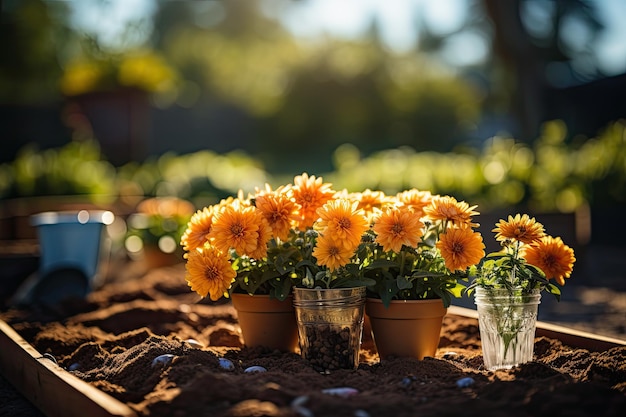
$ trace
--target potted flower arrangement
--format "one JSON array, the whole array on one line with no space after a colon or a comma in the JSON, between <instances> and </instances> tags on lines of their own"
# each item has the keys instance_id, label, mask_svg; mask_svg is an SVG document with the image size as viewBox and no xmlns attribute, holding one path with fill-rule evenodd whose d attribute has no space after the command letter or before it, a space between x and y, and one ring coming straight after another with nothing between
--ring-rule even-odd
<instances>
[{"instance_id":1,"label":"potted flower arrangement","mask_svg":"<svg viewBox=\"0 0 626 417\"><path fill-rule=\"evenodd\" d=\"M491 370L512 367L532 360L538 306L542 290L550 293L560 300L560 290L551 280L562 286L571 274L575 260L574 251L558 237L553 237L546 234L543 225L526 214L516 214L498 222L495 229L495 239L501 243L503 250L486 256L479 265L470 268L470 274L475 278L467 289L468 293L475 291L475 301L477 305L484 363L486 368Z\"/></svg>"},{"instance_id":2,"label":"potted flower arrangement","mask_svg":"<svg viewBox=\"0 0 626 417\"><path fill-rule=\"evenodd\" d=\"M138 204L135 211L127 219L127 232L125 238L125 246L130 256L134 259L142 259L148 269L176 264L181 262L182 252L178 244L185 230L188 220L195 210L191 202L175 197L151 197L145 199Z\"/></svg>"},{"instance_id":3,"label":"potted flower arrangement","mask_svg":"<svg viewBox=\"0 0 626 417\"><path fill-rule=\"evenodd\" d=\"M476 207L450 196L431 195L430 192L412 189L401 192L394 197L381 198L380 208L374 214L368 240L360 252L363 276L374 280L374 284L369 286L366 310L371 324L373 337L381 360L391 356L415 357L421 359L426 356L433 356L438 346L442 322L452 298L460 296L464 287L460 282L468 279L467 269L481 260L484 255L484 245L480 234L473 229L479 225L472 222Z\"/></svg>"},{"instance_id":4,"label":"potted flower arrangement","mask_svg":"<svg viewBox=\"0 0 626 417\"><path fill-rule=\"evenodd\" d=\"M359 278L356 265L350 263L352 255L360 243L361 235L368 226L367 219L357 207L321 179L304 173L295 177L293 183L273 189L268 185L244 198L243 192L196 212L191 218L181 239L186 261L186 279L190 287L203 297L209 296L213 300L231 296L238 315L246 345L261 345L294 351L298 340L293 304L304 309L297 319L303 324L300 331L300 346L302 355L308 359L317 356L308 349L317 345L308 342L306 325L313 316L318 319L332 309L325 306L328 302L340 304L334 311L343 307L355 309L354 305L343 306L329 290L347 289L356 293L352 298L356 308L356 326L362 328L363 307L365 286L369 282ZM261 322L247 326L248 313L257 307L248 307L246 301L264 299L264 310L269 304L278 305L286 317L282 324L270 324L268 328L261 326L278 314L266 313ZM308 294L291 301L296 289L309 290L316 296L323 293L326 301L308 299ZM357 329L358 335L349 334L352 348L360 340L361 332ZM254 335L268 336L260 341L254 340ZM321 363L319 367L327 370L329 364ZM311 308L316 309L318 314L310 313ZM358 344L357 353L351 355L358 360Z\"/></svg>"}]
</instances>

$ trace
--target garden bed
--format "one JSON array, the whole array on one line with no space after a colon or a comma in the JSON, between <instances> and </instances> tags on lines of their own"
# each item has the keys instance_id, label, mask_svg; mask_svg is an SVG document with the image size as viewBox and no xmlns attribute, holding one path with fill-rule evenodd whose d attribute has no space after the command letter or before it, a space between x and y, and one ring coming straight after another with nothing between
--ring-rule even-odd
<instances>
[{"instance_id":1,"label":"garden bed","mask_svg":"<svg viewBox=\"0 0 626 417\"><path fill-rule=\"evenodd\" d=\"M6 379L19 388L28 399L49 415L190 416L328 416L489 415L493 416L558 415L621 415L626 406L626 345L621 341L540 323L535 344L535 361L513 369L490 372L483 369L477 321L472 310L452 307L446 316L436 357L421 361L396 358L380 363L371 339L365 334L360 355L361 364L356 371L342 370L323 376L297 355L242 347L235 311L228 302L200 302L184 283L182 265L144 272L136 265L129 265L114 279L86 299L49 308L10 310L0 316L8 324L3 327L1 371ZM26 406L11 415L36 416L39 412ZM156 357L171 353L171 361L154 362ZM221 367L219 358L229 359L233 369ZM244 372L252 366L262 366L267 372Z\"/></svg>"}]
</instances>

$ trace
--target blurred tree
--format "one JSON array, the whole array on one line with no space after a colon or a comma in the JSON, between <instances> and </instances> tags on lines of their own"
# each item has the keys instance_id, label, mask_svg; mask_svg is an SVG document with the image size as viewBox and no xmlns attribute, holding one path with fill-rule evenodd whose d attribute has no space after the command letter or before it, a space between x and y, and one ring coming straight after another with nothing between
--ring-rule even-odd
<instances>
[{"instance_id":1,"label":"blurred tree","mask_svg":"<svg viewBox=\"0 0 626 417\"><path fill-rule=\"evenodd\" d=\"M67 12L67 5L63 2L45 3L40 0L4 0L0 5L0 40L0 103L22 104L45 103L59 98L58 80L62 72L58 57L63 46L73 34L66 24L64 16Z\"/></svg>"},{"instance_id":2,"label":"blurred tree","mask_svg":"<svg viewBox=\"0 0 626 417\"><path fill-rule=\"evenodd\" d=\"M501 87L511 91L511 111L516 114L521 126L520 139L531 140L537 137L542 122L556 118L564 118L568 124L570 132L594 134L615 117L615 112L611 111L603 116L595 118L594 123L584 123L590 118L590 114L606 111L610 106L603 107L591 102L595 85L576 94L572 89L602 77L593 50L603 27L594 2L590 0L516 0L509 2L493 0L484 0L485 9L494 26L494 52L497 63L503 67L507 77ZM622 93L626 82L617 78L617 85ZM626 108L621 106L622 115L626 116ZM585 109L577 113L576 108ZM602 90L607 93L610 88Z\"/></svg>"},{"instance_id":3,"label":"blurred tree","mask_svg":"<svg viewBox=\"0 0 626 417\"><path fill-rule=\"evenodd\" d=\"M448 150L468 139L470 126L479 118L480 96L473 88L450 71L419 53L398 54L382 46L375 20L366 38L357 41L321 40L310 42L298 42L275 20L258 9L261 2L237 1L224 2L164 2L157 13L155 43L188 80L173 103L184 106L203 106L206 115L232 107L226 113L235 116L237 108L245 111L249 120L242 122L242 117L221 117L215 124L237 123L238 129L206 128L229 136L219 138L208 134L196 146L214 149L216 140L236 146L243 140L234 136L241 132L240 126L247 123L251 126L243 143L246 150L260 154L271 170L290 170L292 164L314 170L329 170L331 152L343 143L353 143L366 152L403 145L411 145L418 149ZM186 99L195 97L195 104Z\"/></svg>"}]
</instances>

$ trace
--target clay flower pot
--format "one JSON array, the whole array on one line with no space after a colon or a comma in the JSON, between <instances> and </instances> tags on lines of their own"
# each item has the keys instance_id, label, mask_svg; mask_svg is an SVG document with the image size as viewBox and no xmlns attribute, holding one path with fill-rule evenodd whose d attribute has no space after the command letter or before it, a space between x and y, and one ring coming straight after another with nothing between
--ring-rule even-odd
<instances>
[{"instance_id":1,"label":"clay flower pot","mask_svg":"<svg viewBox=\"0 0 626 417\"><path fill-rule=\"evenodd\" d=\"M366 302L366 311L369 318L373 337L380 359L383 360L391 356L402 357L412 357L420 360L427 356L433 357L436 352L439 342L443 319L447 311L441 299L417 300L392 300L389 307L385 307L380 299L368 298Z\"/></svg>"},{"instance_id":2,"label":"clay flower pot","mask_svg":"<svg viewBox=\"0 0 626 417\"><path fill-rule=\"evenodd\" d=\"M267 295L255 295L232 293L231 297L233 305L237 312L239 324L241 328L244 344L249 347L261 346L285 352L295 352L298 345L298 331L293 304L292 295L283 301L272 298Z\"/></svg>"}]
</instances>

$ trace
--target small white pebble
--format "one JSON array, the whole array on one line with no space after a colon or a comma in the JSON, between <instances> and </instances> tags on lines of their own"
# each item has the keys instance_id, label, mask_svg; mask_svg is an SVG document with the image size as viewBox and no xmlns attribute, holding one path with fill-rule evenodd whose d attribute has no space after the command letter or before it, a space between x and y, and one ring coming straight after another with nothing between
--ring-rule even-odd
<instances>
[{"instance_id":1,"label":"small white pebble","mask_svg":"<svg viewBox=\"0 0 626 417\"><path fill-rule=\"evenodd\" d=\"M457 387L461 388L465 388L470 386L474 384L475 382L476 381L472 378L470 377L466 377L458 380L456 382Z\"/></svg>"},{"instance_id":2,"label":"small white pebble","mask_svg":"<svg viewBox=\"0 0 626 417\"><path fill-rule=\"evenodd\" d=\"M267 370L267 369L261 366L250 366L244 370L244 373L259 373L266 372Z\"/></svg>"},{"instance_id":3,"label":"small white pebble","mask_svg":"<svg viewBox=\"0 0 626 417\"><path fill-rule=\"evenodd\" d=\"M349 387L338 387L334 388L322 389L322 393L339 396L345 398L353 395L358 394L359 391L357 389Z\"/></svg>"},{"instance_id":4,"label":"small white pebble","mask_svg":"<svg viewBox=\"0 0 626 417\"><path fill-rule=\"evenodd\" d=\"M200 342L194 339L190 338L191 339L186 339L184 342L195 348L201 348L205 346L200 343Z\"/></svg>"},{"instance_id":5,"label":"small white pebble","mask_svg":"<svg viewBox=\"0 0 626 417\"><path fill-rule=\"evenodd\" d=\"M230 371L234 370L234 366L233 362L228 359L224 358L219 358L219 363L220 367L226 370Z\"/></svg>"},{"instance_id":6,"label":"small white pebble","mask_svg":"<svg viewBox=\"0 0 626 417\"><path fill-rule=\"evenodd\" d=\"M158 365L165 366L169 364L175 356L172 354L162 354L164 355L157 356L152 362L151 366L154 367Z\"/></svg>"},{"instance_id":7,"label":"small white pebble","mask_svg":"<svg viewBox=\"0 0 626 417\"><path fill-rule=\"evenodd\" d=\"M303 405L309 400L309 396L298 396L292 400L290 405L293 411L299 415L306 417L314 417L314 413Z\"/></svg>"}]
</instances>

